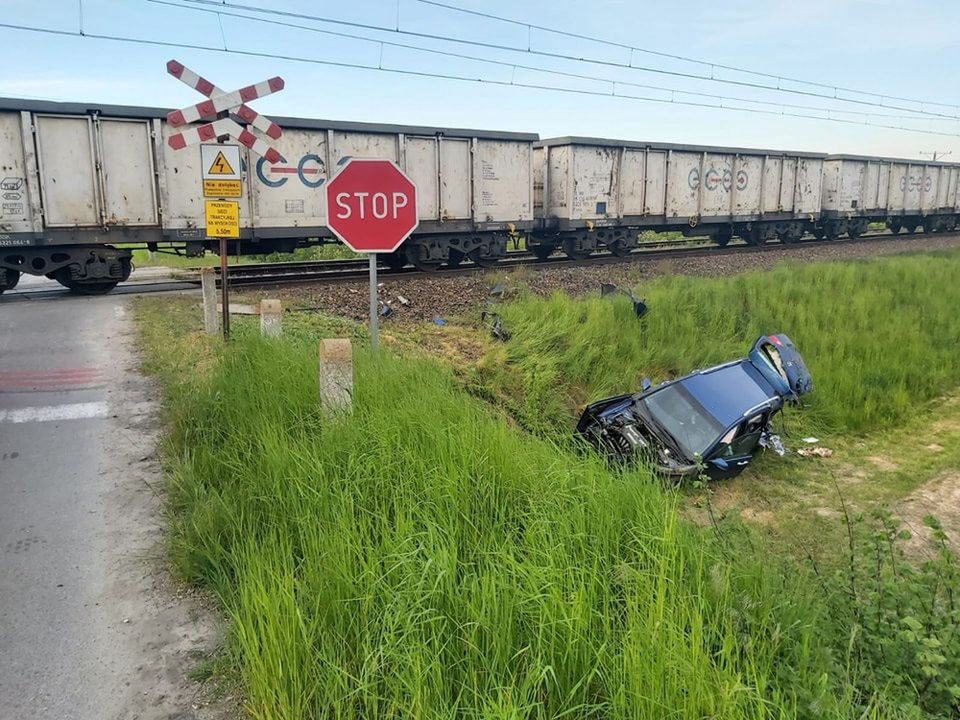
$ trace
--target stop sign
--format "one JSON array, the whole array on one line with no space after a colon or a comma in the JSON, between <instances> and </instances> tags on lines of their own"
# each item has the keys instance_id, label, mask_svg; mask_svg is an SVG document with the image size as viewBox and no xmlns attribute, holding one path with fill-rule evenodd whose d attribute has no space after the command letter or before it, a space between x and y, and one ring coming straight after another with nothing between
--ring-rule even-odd
<instances>
[{"instance_id":1,"label":"stop sign","mask_svg":"<svg viewBox=\"0 0 960 720\"><path fill-rule=\"evenodd\" d=\"M338 173L326 186L327 211L327 224L331 231L355 252L393 252L417 228L418 221L416 185L393 162L385 159L348 158Z\"/></svg>"}]
</instances>

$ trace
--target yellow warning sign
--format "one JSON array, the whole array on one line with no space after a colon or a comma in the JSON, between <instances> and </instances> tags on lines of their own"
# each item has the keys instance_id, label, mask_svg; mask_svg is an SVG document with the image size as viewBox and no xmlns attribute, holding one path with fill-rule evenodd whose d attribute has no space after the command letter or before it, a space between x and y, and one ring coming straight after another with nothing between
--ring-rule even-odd
<instances>
[{"instance_id":1,"label":"yellow warning sign","mask_svg":"<svg viewBox=\"0 0 960 720\"><path fill-rule=\"evenodd\" d=\"M239 203L231 201L221 201L205 200L206 231L207 237L220 238L239 238Z\"/></svg>"},{"instance_id":2,"label":"yellow warning sign","mask_svg":"<svg viewBox=\"0 0 960 720\"><path fill-rule=\"evenodd\" d=\"M241 180L237 179L203 179L203 193L205 197L226 198L237 198L242 197L242 189Z\"/></svg>"},{"instance_id":3,"label":"yellow warning sign","mask_svg":"<svg viewBox=\"0 0 960 720\"><path fill-rule=\"evenodd\" d=\"M235 176L236 173L224 155L223 151L219 151L214 160L208 169L207 174L212 175L226 175Z\"/></svg>"}]
</instances>

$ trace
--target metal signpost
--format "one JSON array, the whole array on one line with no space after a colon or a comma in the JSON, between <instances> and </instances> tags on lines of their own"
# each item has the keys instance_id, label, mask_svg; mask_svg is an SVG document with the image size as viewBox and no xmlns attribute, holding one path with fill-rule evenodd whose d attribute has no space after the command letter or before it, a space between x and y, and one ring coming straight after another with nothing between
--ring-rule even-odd
<instances>
[{"instance_id":1,"label":"metal signpost","mask_svg":"<svg viewBox=\"0 0 960 720\"><path fill-rule=\"evenodd\" d=\"M352 250L369 254L371 348L376 353L378 342L377 253L392 252L418 227L417 192L414 182L402 172L394 162L384 159L344 158L338 173L326 184L327 224L331 231Z\"/></svg>"},{"instance_id":2,"label":"metal signpost","mask_svg":"<svg viewBox=\"0 0 960 720\"><path fill-rule=\"evenodd\" d=\"M168 137L168 145L177 150L201 143L201 166L207 239L219 239L223 325L224 338L229 340L228 240L240 238L240 206L236 198L243 198L243 164L240 146L225 143L230 135L247 148L273 164L283 159L278 151L235 120L233 116L273 139L281 138L282 130L278 125L251 109L246 103L284 89L284 81L277 77L230 92L225 92L173 59L167 63L167 72L207 97L204 102L167 114L168 125L179 127L198 121L209 121L202 125L188 128Z\"/></svg>"}]
</instances>

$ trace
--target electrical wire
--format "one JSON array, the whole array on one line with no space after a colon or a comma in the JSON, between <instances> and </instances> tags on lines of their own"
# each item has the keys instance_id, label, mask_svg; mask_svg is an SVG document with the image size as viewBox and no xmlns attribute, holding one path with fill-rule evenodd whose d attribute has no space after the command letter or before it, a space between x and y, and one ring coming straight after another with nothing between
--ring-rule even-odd
<instances>
[{"instance_id":1,"label":"electrical wire","mask_svg":"<svg viewBox=\"0 0 960 720\"><path fill-rule=\"evenodd\" d=\"M353 69L370 70L416 77L444 79L472 83L540 90L596 97L609 97L711 109L716 109L783 117L791 117L817 120L950 137L960 137L960 133L955 133L849 120L838 118L830 118L783 111L778 112L753 108L742 108L689 101L669 100L660 98L557 87L530 83L464 76L377 66L249 50L231 49L189 43L86 32L82 34L76 31L0 22L0 28L88 40L99 40L169 48L189 49L208 52Z\"/></svg>"},{"instance_id":2,"label":"electrical wire","mask_svg":"<svg viewBox=\"0 0 960 720\"><path fill-rule=\"evenodd\" d=\"M697 64L714 69L718 68L765 78L789 82L832 90L836 92L848 92L883 99L887 99L953 108L960 111L960 104L922 100L850 88L744 68L641 47L575 32L512 19L481 11L464 8L436 0L414 0L420 3L470 15L498 21L530 29L534 29L574 39L583 40L640 53Z\"/></svg>"},{"instance_id":3,"label":"electrical wire","mask_svg":"<svg viewBox=\"0 0 960 720\"><path fill-rule=\"evenodd\" d=\"M262 14L325 23L453 43L504 51L531 54L550 58L646 72L770 91L793 94L855 104L955 120L960 120L960 114L950 114L860 99L839 96L836 91L833 95L727 78L721 78L674 70L616 62L533 49L529 47L526 49L484 41L452 37L385 26L268 8L221 0L182 0L187 3L233 9ZM960 112L960 105L947 105L947 107L956 107Z\"/></svg>"},{"instance_id":4,"label":"electrical wire","mask_svg":"<svg viewBox=\"0 0 960 720\"><path fill-rule=\"evenodd\" d=\"M787 108L823 112L829 117L831 113L914 121L949 122L949 118L919 117L915 115L899 115L856 110L847 110L722 95L633 82L564 71L442 50L313 27L306 27L295 23L257 17L215 9L189 6L167 0L147 0L152 3L186 10L214 15L219 19L223 16L342 38L367 42L380 46L382 52L384 46L395 47L425 53L489 64L514 69L520 69L567 78L605 83L611 86L611 91L615 91L617 86L647 89L668 93L673 97L679 94L721 101L739 102L778 108ZM219 30L223 33L222 23Z\"/></svg>"}]
</instances>

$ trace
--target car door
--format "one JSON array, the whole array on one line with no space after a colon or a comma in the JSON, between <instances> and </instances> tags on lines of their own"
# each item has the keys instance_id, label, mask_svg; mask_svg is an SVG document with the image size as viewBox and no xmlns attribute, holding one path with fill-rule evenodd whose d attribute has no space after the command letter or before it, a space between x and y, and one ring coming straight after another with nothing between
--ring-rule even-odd
<instances>
[{"instance_id":1,"label":"car door","mask_svg":"<svg viewBox=\"0 0 960 720\"><path fill-rule=\"evenodd\" d=\"M729 479L738 475L750 464L767 422L767 413L761 413L742 422L730 429L724 436L716 448L710 455L705 471L708 477L715 480Z\"/></svg>"}]
</instances>

